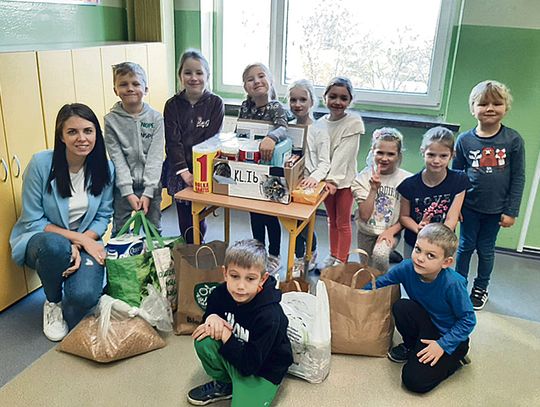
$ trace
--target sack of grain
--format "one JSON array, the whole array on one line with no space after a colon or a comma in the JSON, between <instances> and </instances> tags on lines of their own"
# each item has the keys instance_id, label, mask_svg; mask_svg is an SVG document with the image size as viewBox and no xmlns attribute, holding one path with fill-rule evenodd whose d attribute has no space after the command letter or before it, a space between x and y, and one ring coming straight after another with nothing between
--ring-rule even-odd
<instances>
[{"instance_id":1,"label":"sack of grain","mask_svg":"<svg viewBox=\"0 0 540 407\"><path fill-rule=\"evenodd\" d=\"M130 357L164 347L166 343L147 321L137 316L133 317L127 316L127 312L131 307L126 303L124 312L119 310L118 303L113 310L113 303L120 302L116 300L110 301L108 296L102 300L98 306L99 316L91 315L83 319L63 340L56 349L58 350L102 363L106 363Z\"/></svg>"}]
</instances>

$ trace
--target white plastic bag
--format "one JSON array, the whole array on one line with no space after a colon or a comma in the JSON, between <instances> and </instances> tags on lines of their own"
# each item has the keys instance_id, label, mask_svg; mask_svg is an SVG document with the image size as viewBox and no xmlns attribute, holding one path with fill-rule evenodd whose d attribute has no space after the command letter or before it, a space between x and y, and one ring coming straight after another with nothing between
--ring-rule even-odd
<instances>
[{"instance_id":1,"label":"white plastic bag","mask_svg":"<svg viewBox=\"0 0 540 407\"><path fill-rule=\"evenodd\" d=\"M103 338L107 335L110 326L111 320L123 320L137 316L140 317L160 331L165 332L172 332L172 320L173 322L172 311L169 302L150 284L147 285L148 294L141 303L140 308L131 306L122 300L115 299L107 295L102 295L98 304L95 315L99 315L99 324L98 335Z\"/></svg>"},{"instance_id":2,"label":"white plastic bag","mask_svg":"<svg viewBox=\"0 0 540 407\"><path fill-rule=\"evenodd\" d=\"M328 298L324 282L319 281L316 286L316 295L302 292L289 292L282 295L281 305L289 321L287 333L291 342L294 361L288 372L312 383L320 383L326 378L330 370L331 348L331 340L330 317Z\"/></svg>"}]
</instances>

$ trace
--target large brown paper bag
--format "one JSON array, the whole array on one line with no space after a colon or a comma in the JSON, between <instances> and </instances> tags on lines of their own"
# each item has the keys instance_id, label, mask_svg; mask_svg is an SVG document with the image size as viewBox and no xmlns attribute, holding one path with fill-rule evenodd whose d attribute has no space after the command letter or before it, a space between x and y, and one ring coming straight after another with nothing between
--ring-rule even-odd
<instances>
[{"instance_id":1,"label":"large brown paper bag","mask_svg":"<svg viewBox=\"0 0 540 407\"><path fill-rule=\"evenodd\" d=\"M187 244L175 246L172 251L178 290L178 301L174 332L178 335L185 334L191 334L197 326L201 324L206 307L208 297L216 286L224 281L222 267L224 263L225 253L227 246L225 242L214 241L204 245Z\"/></svg>"},{"instance_id":2,"label":"large brown paper bag","mask_svg":"<svg viewBox=\"0 0 540 407\"><path fill-rule=\"evenodd\" d=\"M386 356L392 340L394 325L391 310L393 303L400 298L400 289L398 285L370 290L359 289L372 280L374 287L375 277L381 274L378 270L359 263L347 263L324 269L321 274L321 279L326 285L329 299L332 340L332 353L356 354L381 357Z\"/></svg>"}]
</instances>

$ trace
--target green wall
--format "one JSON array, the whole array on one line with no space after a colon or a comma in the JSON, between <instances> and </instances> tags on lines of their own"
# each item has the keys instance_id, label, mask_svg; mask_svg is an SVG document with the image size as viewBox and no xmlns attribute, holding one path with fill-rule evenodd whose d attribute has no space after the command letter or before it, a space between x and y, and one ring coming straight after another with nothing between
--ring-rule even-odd
<instances>
[{"instance_id":1,"label":"green wall","mask_svg":"<svg viewBox=\"0 0 540 407\"><path fill-rule=\"evenodd\" d=\"M526 174L527 180L519 218L512 228L502 230L496 245L502 247L516 249L519 237L528 197L540 146L539 127L537 118L540 99L540 40L540 30L517 28L463 25L461 31L457 51L454 77L450 91L447 120L461 124L463 130L474 127L476 122L468 110L468 96L473 86L482 80L493 79L503 82L510 88L514 101L511 110L502 123L519 131L525 140L526 156ZM528 230L540 230L540 218L536 212ZM536 236L537 243L527 240L528 245L540 246L540 236Z\"/></svg>"},{"instance_id":2,"label":"green wall","mask_svg":"<svg viewBox=\"0 0 540 407\"><path fill-rule=\"evenodd\" d=\"M174 13L175 23L175 38L176 60L177 61L184 51L189 48L201 49L201 36L200 13L199 11L187 10L180 10L176 9Z\"/></svg>"},{"instance_id":3,"label":"green wall","mask_svg":"<svg viewBox=\"0 0 540 407\"><path fill-rule=\"evenodd\" d=\"M65 44L76 44L109 41L124 41L128 40L126 9L122 7L96 6L87 6L30 2L16 2L0 1L0 47L4 49L26 49L40 45Z\"/></svg>"}]
</instances>

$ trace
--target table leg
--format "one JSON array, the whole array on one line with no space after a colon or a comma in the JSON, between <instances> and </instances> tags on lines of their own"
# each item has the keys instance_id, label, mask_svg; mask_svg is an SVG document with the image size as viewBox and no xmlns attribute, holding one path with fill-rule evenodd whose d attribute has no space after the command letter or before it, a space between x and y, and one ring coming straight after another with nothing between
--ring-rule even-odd
<instances>
[{"instance_id":1,"label":"table leg","mask_svg":"<svg viewBox=\"0 0 540 407\"><path fill-rule=\"evenodd\" d=\"M305 256L308 264L312 257L312 248L313 240L315 225L316 218L315 217L315 213L313 213L313 214L309 220L308 229L308 238L306 244L306 251Z\"/></svg>"},{"instance_id":2,"label":"table leg","mask_svg":"<svg viewBox=\"0 0 540 407\"><path fill-rule=\"evenodd\" d=\"M230 239L230 209L228 208L224 208L224 232L225 242L228 246Z\"/></svg>"},{"instance_id":3,"label":"table leg","mask_svg":"<svg viewBox=\"0 0 540 407\"><path fill-rule=\"evenodd\" d=\"M205 209L205 205L196 202L192 202L192 211L193 225L193 229L194 233L193 234L194 244L200 245L201 243L201 233L199 229L200 227L200 215Z\"/></svg>"},{"instance_id":4,"label":"table leg","mask_svg":"<svg viewBox=\"0 0 540 407\"><path fill-rule=\"evenodd\" d=\"M296 219L292 219L283 217L277 217L289 233L289 241L287 261L287 265L286 282L292 278L292 271L294 264L294 257L296 241L299 231L298 226L298 222Z\"/></svg>"}]
</instances>

